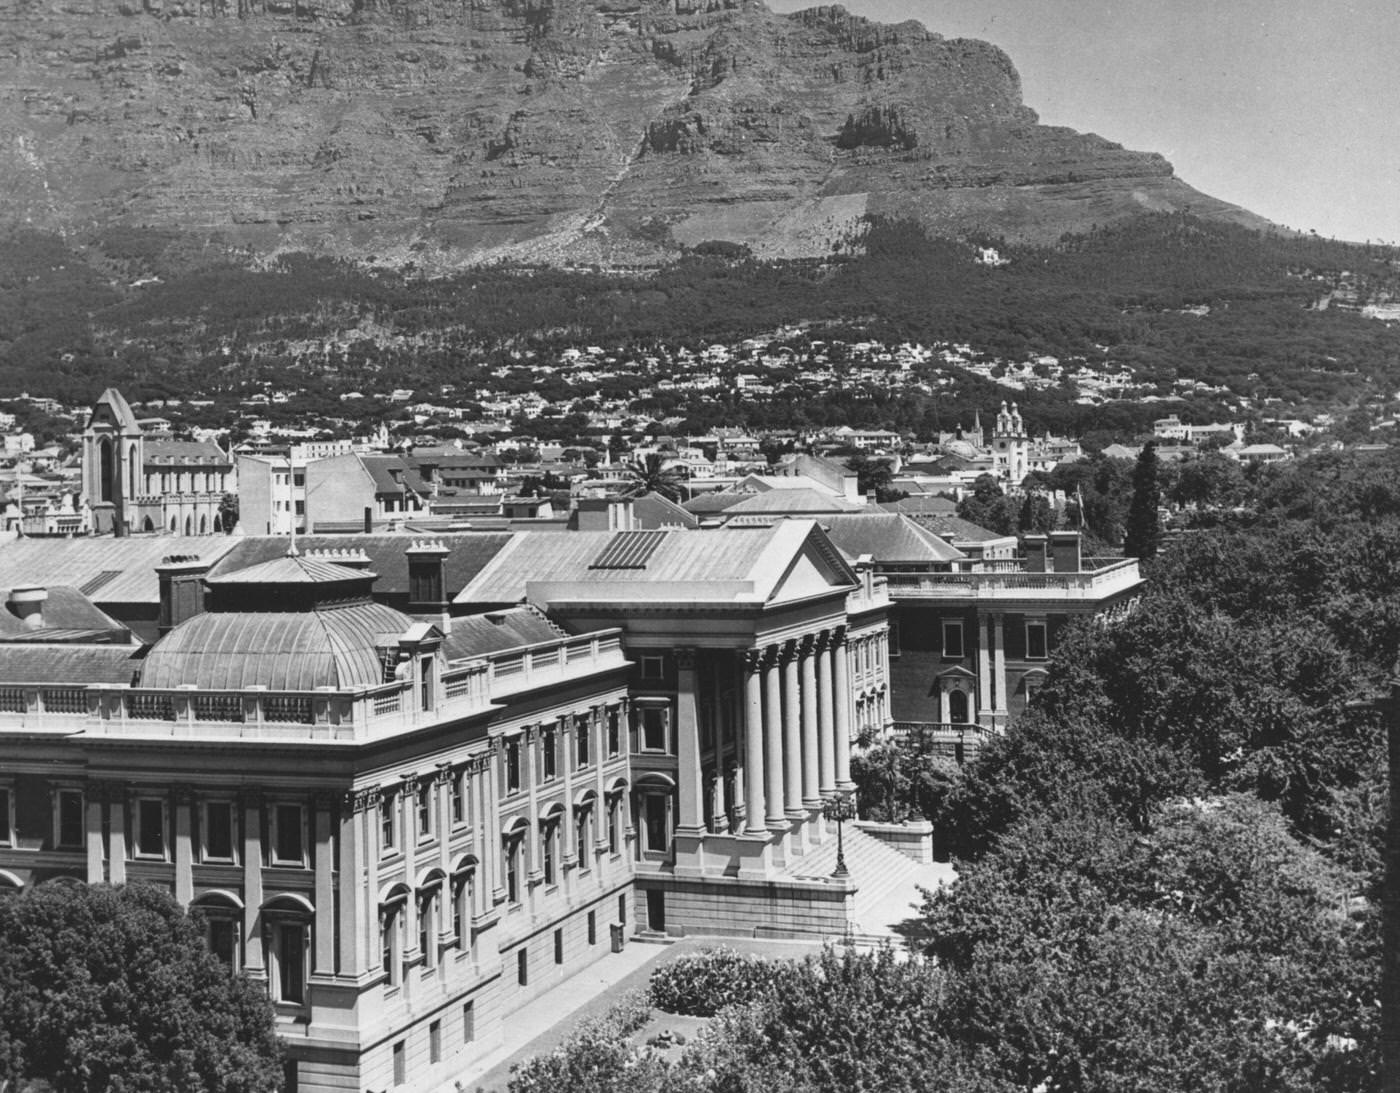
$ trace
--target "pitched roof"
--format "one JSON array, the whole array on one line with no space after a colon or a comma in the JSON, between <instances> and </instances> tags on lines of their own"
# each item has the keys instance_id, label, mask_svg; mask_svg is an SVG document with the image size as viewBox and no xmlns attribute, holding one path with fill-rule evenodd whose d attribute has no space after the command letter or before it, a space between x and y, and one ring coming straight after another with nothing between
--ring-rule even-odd
<instances>
[{"instance_id":1,"label":"pitched roof","mask_svg":"<svg viewBox=\"0 0 1400 1093\"><path fill-rule=\"evenodd\" d=\"M304 557L313 557L319 551L346 551L362 553L370 559L371 569L379 575L373 590L377 596L407 596L409 591L407 549L423 535L421 531L416 534L385 533L364 535L323 535L297 536L297 544ZM444 560L444 591L451 597L477 575L489 560L509 542L511 534L503 532L472 532L457 534L433 532L434 539L442 542L451 552ZM286 536L261 536L236 539L233 546L212 569L211 578L284 556L289 542ZM321 560L335 561L334 555Z\"/></svg>"},{"instance_id":2,"label":"pitched roof","mask_svg":"<svg viewBox=\"0 0 1400 1093\"><path fill-rule=\"evenodd\" d=\"M916 564L921 563L943 563L965 559L965 555L929 530L905 515L879 512L866 514L835 515L824 518L821 522L836 546L852 559L869 554L876 562Z\"/></svg>"},{"instance_id":3,"label":"pitched roof","mask_svg":"<svg viewBox=\"0 0 1400 1093\"><path fill-rule=\"evenodd\" d=\"M217 444L210 442L147 439L143 446L143 461L145 465L167 466L196 465L232 466L232 459Z\"/></svg>"},{"instance_id":4,"label":"pitched roof","mask_svg":"<svg viewBox=\"0 0 1400 1093\"><path fill-rule=\"evenodd\" d=\"M139 428L135 416L126 400L116 388L107 388L101 393L94 406L94 416L99 407L107 406L111 413L116 424L124 431L138 432Z\"/></svg>"},{"instance_id":5,"label":"pitched roof","mask_svg":"<svg viewBox=\"0 0 1400 1093\"><path fill-rule=\"evenodd\" d=\"M556 640L565 634L535 608L523 606L508 609L452 618L450 630L444 641L444 650L449 661L482 657L509 649Z\"/></svg>"},{"instance_id":6,"label":"pitched roof","mask_svg":"<svg viewBox=\"0 0 1400 1093\"><path fill-rule=\"evenodd\" d=\"M125 627L99 609L77 589L66 586L52 586L47 588L47 598L42 607L43 627L34 631L26 628L21 619L8 609L10 589L0 589L0 641L42 642L47 640L59 640L55 632L62 632L69 635L61 640L67 640L77 634L96 635L107 633L125 632Z\"/></svg>"},{"instance_id":7,"label":"pitched roof","mask_svg":"<svg viewBox=\"0 0 1400 1093\"><path fill-rule=\"evenodd\" d=\"M843 582L855 580L848 566L812 520L782 520L769 527L698 530L672 529L641 534L657 537L642 565L629 568L594 568L595 561L627 532L520 532L454 600L459 604L499 604L560 599L604 599L619 601L682 599L692 602L765 602L773 595L791 566L810 540Z\"/></svg>"},{"instance_id":8,"label":"pitched roof","mask_svg":"<svg viewBox=\"0 0 1400 1093\"><path fill-rule=\"evenodd\" d=\"M159 603L159 587L155 570L165 556L179 554L215 562L243 540L228 536L191 536L145 535L119 538L99 537L63 539L20 539L0 544L0 571L11 585L75 586L96 604L135 603ZM287 545L283 539L279 553L284 553Z\"/></svg>"},{"instance_id":9,"label":"pitched roof","mask_svg":"<svg viewBox=\"0 0 1400 1093\"><path fill-rule=\"evenodd\" d=\"M913 520L942 539L954 544L984 542L1010 537L982 527L957 516L945 516L930 514L906 514Z\"/></svg>"},{"instance_id":10,"label":"pitched roof","mask_svg":"<svg viewBox=\"0 0 1400 1093\"><path fill-rule=\"evenodd\" d=\"M957 503L939 494L909 496L893 502L884 503L879 506L884 511L911 514L946 515L952 516L956 514Z\"/></svg>"},{"instance_id":11,"label":"pitched roof","mask_svg":"<svg viewBox=\"0 0 1400 1093\"><path fill-rule=\"evenodd\" d=\"M18 643L6 645L0 658L0 681L7 683L48 683L78 686L96 683L130 684L140 661L135 659L141 648L135 645L113 644L45 644Z\"/></svg>"},{"instance_id":12,"label":"pitched roof","mask_svg":"<svg viewBox=\"0 0 1400 1093\"><path fill-rule=\"evenodd\" d=\"M722 510L726 514L740 515L749 514L774 514L835 513L863 511L864 506L837 496L825 490L798 488L794 489L779 489L752 495Z\"/></svg>"},{"instance_id":13,"label":"pitched roof","mask_svg":"<svg viewBox=\"0 0 1400 1093\"><path fill-rule=\"evenodd\" d=\"M639 496L633 499L633 509L636 520L641 527L654 528L669 526L678 526L690 528L698 527L700 522L697 517L680 505L653 491Z\"/></svg>"}]
</instances>

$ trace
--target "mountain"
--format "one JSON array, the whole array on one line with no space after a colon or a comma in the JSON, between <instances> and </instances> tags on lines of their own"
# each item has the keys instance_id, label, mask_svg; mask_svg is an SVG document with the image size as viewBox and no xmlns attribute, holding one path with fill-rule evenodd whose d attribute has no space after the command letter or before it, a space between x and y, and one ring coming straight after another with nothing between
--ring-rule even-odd
<instances>
[{"instance_id":1,"label":"mountain","mask_svg":"<svg viewBox=\"0 0 1400 1093\"><path fill-rule=\"evenodd\" d=\"M913 22L883 26L830 6L779 16L753 0L11 0L0 13L0 226L21 224L73 238L133 228L166 230L255 255L302 251L435 268L487 261L623 264L656 262L707 242L744 244L760 257L818 256L853 245L865 216L917 220L929 233L990 235L1041 243L1145 210L1176 211L1262 228L1267 222L1187 187L1160 155L1130 151L1101 137L1037 123L1009 57L986 42L944 38Z\"/></svg>"}]
</instances>

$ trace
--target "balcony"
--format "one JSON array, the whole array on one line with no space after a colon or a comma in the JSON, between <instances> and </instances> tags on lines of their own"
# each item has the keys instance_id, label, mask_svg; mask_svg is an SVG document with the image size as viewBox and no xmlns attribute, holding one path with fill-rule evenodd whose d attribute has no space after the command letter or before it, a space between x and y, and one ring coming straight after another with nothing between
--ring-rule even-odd
<instances>
[{"instance_id":1,"label":"balcony","mask_svg":"<svg viewBox=\"0 0 1400 1093\"><path fill-rule=\"evenodd\" d=\"M909 599L1071 601L1097 602L1142 584L1137 559L1105 559L1089 558L1084 560L1084 568L1076 572L1028 572L1020 563L989 562L969 571L946 573L891 573L885 574L891 598L897 602Z\"/></svg>"},{"instance_id":2,"label":"balcony","mask_svg":"<svg viewBox=\"0 0 1400 1093\"><path fill-rule=\"evenodd\" d=\"M450 666L439 678L431 708L422 707L420 683L399 680L372 688L283 692L254 687L233 691L201 691L192 686L160 689L103 684L59 686L46 684L0 685L0 731L127 738L356 744L389 738L416 728L484 713L497 706L504 695L626 666L617 630L538 645Z\"/></svg>"}]
</instances>

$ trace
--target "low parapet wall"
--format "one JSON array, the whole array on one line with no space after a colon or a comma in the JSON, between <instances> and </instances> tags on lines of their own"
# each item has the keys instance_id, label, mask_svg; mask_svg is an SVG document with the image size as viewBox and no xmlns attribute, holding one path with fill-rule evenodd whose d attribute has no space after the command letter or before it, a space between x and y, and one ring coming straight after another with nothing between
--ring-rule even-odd
<instances>
[{"instance_id":1,"label":"low parapet wall","mask_svg":"<svg viewBox=\"0 0 1400 1093\"><path fill-rule=\"evenodd\" d=\"M930 864L934 861L933 842L933 825L927 821L920 820L898 824L880 823L869 821L857 821L855 826L867 834L877 839L915 861L924 864Z\"/></svg>"}]
</instances>

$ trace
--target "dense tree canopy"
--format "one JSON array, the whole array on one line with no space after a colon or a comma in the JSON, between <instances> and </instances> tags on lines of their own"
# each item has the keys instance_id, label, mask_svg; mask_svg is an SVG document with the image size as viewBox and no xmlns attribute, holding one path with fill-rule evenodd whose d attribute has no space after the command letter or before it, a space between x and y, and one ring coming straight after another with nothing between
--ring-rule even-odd
<instances>
[{"instance_id":1,"label":"dense tree canopy","mask_svg":"<svg viewBox=\"0 0 1400 1093\"><path fill-rule=\"evenodd\" d=\"M280 1053L265 992L227 968L205 946L199 927L165 891L137 883L116 888L52 881L0 901L0 1087L42 1081L60 1093L160 1093L263 1093L281 1087Z\"/></svg>"}]
</instances>

